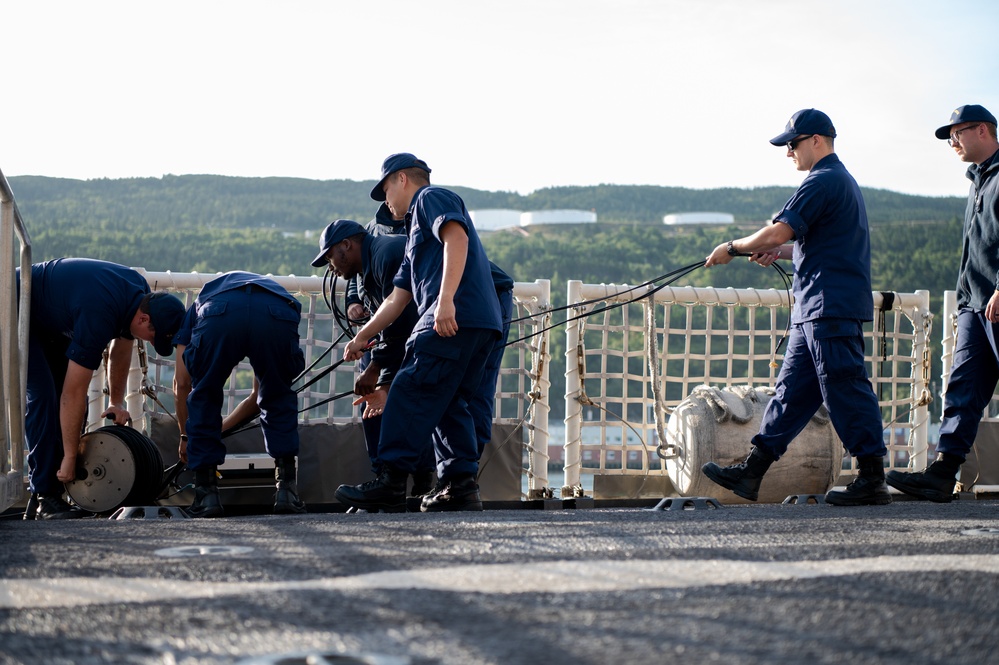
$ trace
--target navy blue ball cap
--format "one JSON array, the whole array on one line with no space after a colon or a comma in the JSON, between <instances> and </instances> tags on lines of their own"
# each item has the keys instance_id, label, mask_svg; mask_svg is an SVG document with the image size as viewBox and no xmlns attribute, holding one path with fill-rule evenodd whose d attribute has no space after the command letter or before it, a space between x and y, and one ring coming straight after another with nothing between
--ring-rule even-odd
<instances>
[{"instance_id":1,"label":"navy blue ball cap","mask_svg":"<svg viewBox=\"0 0 999 665\"><path fill-rule=\"evenodd\" d=\"M997 122L995 116L982 106L978 105L965 105L957 108L953 111L950 117L949 123L939 128L934 132L937 139L948 139L951 133L951 129L954 125L970 122L981 122L990 123L996 126Z\"/></svg>"},{"instance_id":2,"label":"navy blue ball cap","mask_svg":"<svg viewBox=\"0 0 999 665\"><path fill-rule=\"evenodd\" d=\"M769 141L774 146L784 146L795 137L801 135L819 135L835 138L837 134L830 118L824 113L815 109L802 109L793 114L787 124L783 133Z\"/></svg>"},{"instance_id":3,"label":"navy blue ball cap","mask_svg":"<svg viewBox=\"0 0 999 665\"><path fill-rule=\"evenodd\" d=\"M389 156L384 160L381 171L381 176L379 181L371 191L370 196L374 201L385 201L385 194L382 188L386 178L397 171L414 167L424 170L429 174L431 170L427 164L410 153L398 153Z\"/></svg>"},{"instance_id":4,"label":"navy blue ball cap","mask_svg":"<svg viewBox=\"0 0 999 665\"><path fill-rule=\"evenodd\" d=\"M179 298L166 292L160 291L151 294L148 302L150 322L155 330L153 346L159 356L168 357L174 352L173 337L179 329L185 316L186 310Z\"/></svg>"},{"instance_id":5,"label":"navy blue ball cap","mask_svg":"<svg viewBox=\"0 0 999 665\"><path fill-rule=\"evenodd\" d=\"M312 266L316 267L320 267L327 264L326 255L332 247L347 238L366 232L365 228L355 221L344 219L338 219L327 226L323 231L320 242L320 252L312 262Z\"/></svg>"}]
</instances>

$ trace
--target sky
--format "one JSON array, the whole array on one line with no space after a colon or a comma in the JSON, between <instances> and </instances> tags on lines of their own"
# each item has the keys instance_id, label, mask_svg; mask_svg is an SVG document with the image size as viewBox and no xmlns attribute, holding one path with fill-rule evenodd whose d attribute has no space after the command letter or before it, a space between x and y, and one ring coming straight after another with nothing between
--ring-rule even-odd
<instances>
[{"instance_id":1,"label":"sky","mask_svg":"<svg viewBox=\"0 0 999 665\"><path fill-rule=\"evenodd\" d=\"M999 114L999 63L994 50L999 4L993 0L375 0L279 0L61 1L5 2L0 17L0 58L2 62L0 168L6 176L35 175L81 179L198 174L377 180L382 159L394 152L413 152L430 164L434 183L525 194L545 187L604 184L677 186L690 188L796 186L802 179L782 150L768 143L799 108L818 108L830 115L839 134L835 150L862 186L932 196L966 196L965 166L934 133L961 104L978 103Z\"/></svg>"}]
</instances>

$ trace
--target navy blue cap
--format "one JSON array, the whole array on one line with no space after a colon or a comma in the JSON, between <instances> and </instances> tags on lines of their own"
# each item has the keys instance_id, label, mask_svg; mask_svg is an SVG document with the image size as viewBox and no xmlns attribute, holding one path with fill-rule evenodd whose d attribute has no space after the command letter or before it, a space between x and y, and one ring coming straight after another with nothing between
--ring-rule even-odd
<instances>
[{"instance_id":1,"label":"navy blue cap","mask_svg":"<svg viewBox=\"0 0 999 665\"><path fill-rule=\"evenodd\" d=\"M978 105L966 105L956 108L951 114L949 123L939 128L935 132L936 139L946 139L950 138L951 128L955 125L968 122L981 122L997 124L996 118L986 109L982 106Z\"/></svg>"},{"instance_id":2,"label":"navy blue cap","mask_svg":"<svg viewBox=\"0 0 999 665\"><path fill-rule=\"evenodd\" d=\"M185 316L186 310L179 298L166 292L160 291L151 294L148 302L150 322L155 330L153 345L156 352L159 356L168 357L174 352L173 337L179 329Z\"/></svg>"},{"instance_id":3,"label":"navy blue cap","mask_svg":"<svg viewBox=\"0 0 999 665\"><path fill-rule=\"evenodd\" d=\"M389 156L384 160L381 171L381 177L379 181L371 191L370 196L374 201L385 201L385 194L382 188L385 180L388 176L398 171L409 168L416 167L426 171L428 174L432 171L427 164L410 153L398 153Z\"/></svg>"},{"instance_id":4,"label":"navy blue cap","mask_svg":"<svg viewBox=\"0 0 999 665\"><path fill-rule=\"evenodd\" d=\"M831 120L826 114L815 109L803 109L793 114L786 125L785 132L770 140L771 145L784 146L795 137L801 135L818 135L836 138L836 132Z\"/></svg>"},{"instance_id":5,"label":"navy blue cap","mask_svg":"<svg viewBox=\"0 0 999 665\"><path fill-rule=\"evenodd\" d=\"M366 232L365 228L355 221L343 219L338 219L327 226L323 231L320 243L320 252L312 262L312 266L316 267L320 267L327 264L326 255L333 246L347 238Z\"/></svg>"}]
</instances>

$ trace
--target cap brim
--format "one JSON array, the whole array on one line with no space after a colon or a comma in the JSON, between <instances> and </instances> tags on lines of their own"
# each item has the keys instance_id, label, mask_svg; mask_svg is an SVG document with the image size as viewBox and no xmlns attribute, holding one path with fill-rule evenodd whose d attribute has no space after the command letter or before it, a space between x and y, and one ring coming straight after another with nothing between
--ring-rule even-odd
<instances>
[{"instance_id":1,"label":"cap brim","mask_svg":"<svg viewBox=\"0 0 999 665\"><path fill-rule=\"evenodd\" d=\"M385 193L383 189L383 185L387 177L381 179L371 191L370 194L370 198L375 201L384 202L386 199Z\"/></svg>"},{"instance_id":2,"label":"cap brim","mask_svg":"<svg viewBox=\"0 0 999 665\"><path fill-rule=\"evenodd\" d=\"M779 147L784 146L792 139L799 135L799 132L786 132L770 140L771 144Z\"/></svg>"},{"instance_id":3,"label":"cap brim","mask_svg":"<svg viewBox=\"0 0 999 665\"><path fill-rule=\"evenodd\" d=\"M328 263L326 256L329 250L328 248L324 248L316 257L311 264L314 267L322 267Z\"/></svg>"},{"instance_id":4,"label":"cap brim","mask_svg":"<svg viewBox=\"0 0 999 665\"><path fill-rule=\"evenodd\" d=\"M939 128L935 131L935 137L942 140L950 138L951 128L954 127L956 123L943 126Z\"/></svg>"},{"instance_id":5,"label":"cap brim","mask_svg":"<svg viewBox=\"0 0 999 665\"><path fill-rule=\"evenodd\" d=\"M170 340L160 338L158 334L153 344L157 354L162 357L168 357L173 354L174 347Z\"/></svg>"}]
</instances>

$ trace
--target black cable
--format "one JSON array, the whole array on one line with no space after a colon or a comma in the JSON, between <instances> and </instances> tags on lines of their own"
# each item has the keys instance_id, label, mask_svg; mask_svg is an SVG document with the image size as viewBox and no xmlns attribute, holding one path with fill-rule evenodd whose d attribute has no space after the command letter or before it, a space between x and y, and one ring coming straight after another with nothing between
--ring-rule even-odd
<instances>
[{"instance_id":1,"label":"black cable","mask_svg":"<svg viewBox=\"0 0 999 665\"><path fill-rule=\"evenodd\" d=\"M704 262L699 262L671 272L640 285L627 289L616 294L627 293L636 289L648 286L665 277L671 277L668 281L634 298L608 305L599 309L569 317L564 320L550 325L511 342L506 343L504 347L516 344L541 334L561 325L577 320L609 311L640 301L655 293L704 265ZM547 313L581 307L606 301L607 297L603 297L577 303L546 311Z\"/></svg>"}]
</instances>

